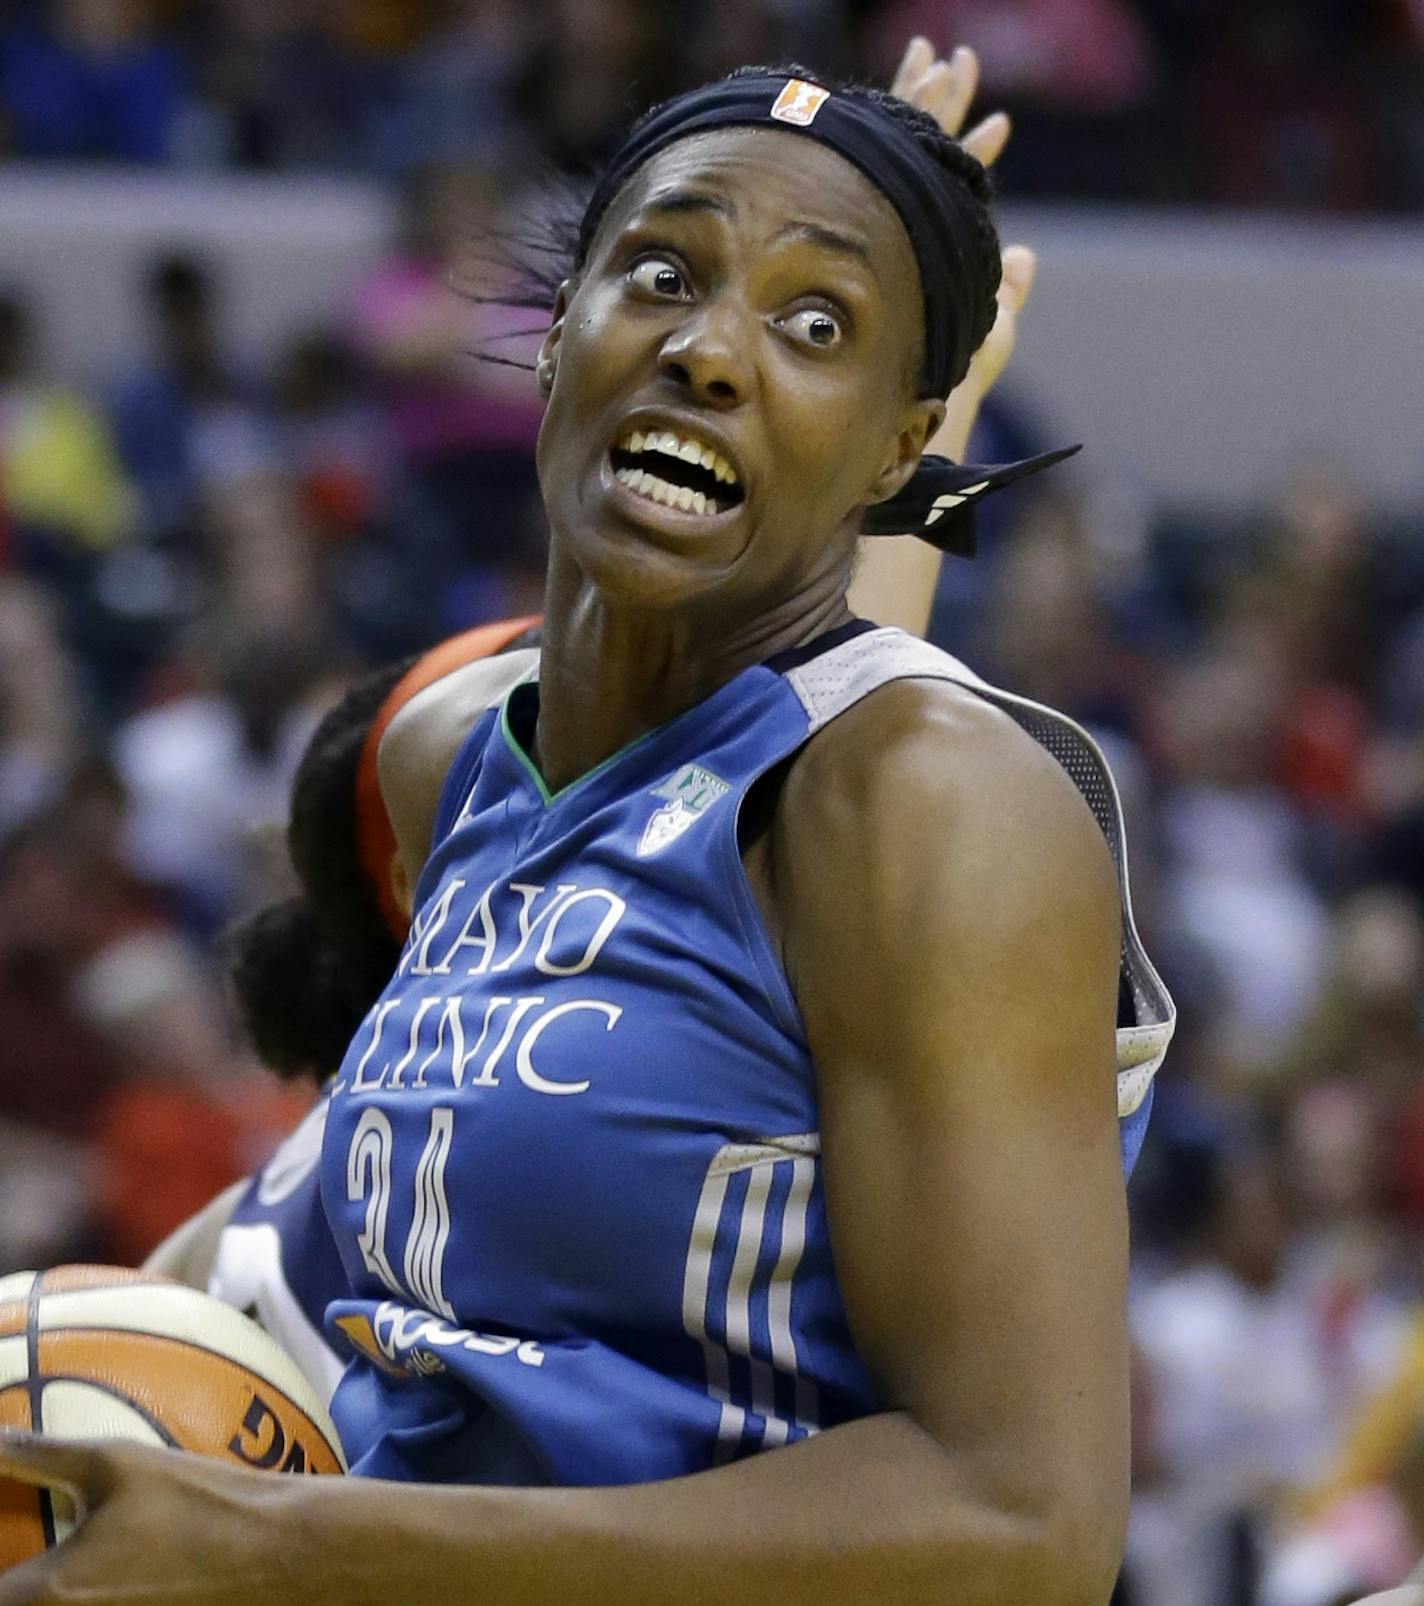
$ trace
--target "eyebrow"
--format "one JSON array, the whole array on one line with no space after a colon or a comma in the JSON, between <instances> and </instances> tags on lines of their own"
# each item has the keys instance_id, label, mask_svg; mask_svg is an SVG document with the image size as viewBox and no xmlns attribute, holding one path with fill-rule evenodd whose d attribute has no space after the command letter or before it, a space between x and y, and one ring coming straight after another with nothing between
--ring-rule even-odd
<instances>
[{"instance_id":1,"label":"eyebrow","mask_svg":"<svg viewBox=\"0 0 1424 1606\"><path fill-rule=\"evenodd\" d=\"M731 219L736 217L736 207L731 201L704 191L678 189L649 197L638 215L664 215L713 214ZM852 257L868 264L870 260L869 247L863 239L808 220L793 220L782 226L773 237L774 243L786 239L800 239L827 250Z\"/></svg>"},{"instance_id":2,"label":"eyebrow","mask_svg":"<svg viewBox=\"0 0 1424 1606\"><path fill-rule=\"evenodd\" d=\"M735 206L730 202L710 193L683 189L670 191L650 197L640 209L640 214L681 214L714 213L731 219L735 217Z\"/></svg>"},{"instance_id":3,"label":"eyebrow","mask_svg":"<svg viewBox=\"0 0 1424 1606\"><path fill-rule=\"evenodd\" d=\"M868 244L859 237L842 233L818 223L802 220L796 220L784 225L773 238L778 241L789 238L798 238L831 251L854 257L868 264L870 259Z\"/></svg>"}]
</instances>

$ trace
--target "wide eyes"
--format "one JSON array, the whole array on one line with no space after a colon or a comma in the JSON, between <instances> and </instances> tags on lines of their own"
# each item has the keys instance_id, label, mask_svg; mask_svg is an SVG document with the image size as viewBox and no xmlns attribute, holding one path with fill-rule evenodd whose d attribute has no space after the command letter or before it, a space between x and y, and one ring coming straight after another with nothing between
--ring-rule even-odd
<instances>
[{"instance_id":1,"label":"wide eyes","mask_svg":"<svg viewBox=\"0 0 1424 1606\"><path fill-rule=\"evenodd\" d=\"M824 305L803 306L774 320L778 327L799 343L824 350L837 346L844 338L843 322L836 313ZM687 273L672 260L655 256L645 256L635 262L627 272L627 281L642 292L658 299L685 301L691 297L692 290Z\"/></svg>"},{"instance_id":2,"label":"wide eyes","mask_svg":"<svg viewBox=\"0 0 1424 1606\"><path fill-rule=\"evenodd\" d=\"M843 337L843 330L839 319L825 307L808 307L800 309L781 320L781 325L795 338L817 347L825 349L837 345Z\"/></svg>"},{"instance_id":3,"label":"wide eyes","mask_svg":"<svg viewBox=\"0 0 1424 1606\"><path fill-rule=\"evenodd\" d=\"M654 295L671 299L682 299L688 294L688 287L684 272L669 260L646 256L629 269L628 280L640 289Z\"/></svg>"}]
</instances>

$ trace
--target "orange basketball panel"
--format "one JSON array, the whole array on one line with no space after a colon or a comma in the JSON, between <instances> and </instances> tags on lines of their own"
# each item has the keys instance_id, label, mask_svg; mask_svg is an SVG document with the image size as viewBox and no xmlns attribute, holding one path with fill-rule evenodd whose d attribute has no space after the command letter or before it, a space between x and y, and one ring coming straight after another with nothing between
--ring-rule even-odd
<instances>
[{"instance_id":1,"label":"orange basketball panel","mask_svg":"<svg viewBox=\"0 0 1424 1606\"><path fill-rule=\"evenodd\" d=\"M66 1265L43 1272L42 1294L66 1293L93 1288L107 1288L138 1285L168 1285L174 1280L154 1273L109 1266L79 1265Z\"/></svg>"},{"instance_id":2,"label":"orange basketball panel","mask_svg":"<svg viewBox=\"0 0 1424 1606\"><path fill-rule=\"evenodd\" d=\"M139 1410L176 1447L266 1469L337 1474L343 1469L321 1432L303 1410L261 1376L227 1358L194 1345L152 1334L114 1330L64 1329L39 1334L39 1373L43 1379L74 1378L100 1384Z\"/></svg>"},{"instance_id":3,"label":"orange basketball panel","mask_svg":"<svg viewBox=\"0 0 1424 1606\"><path fill-rule=\"evenodd\" d=\"M41 1491L27 1485L0 1478L0 1572L42 1552L46 1547ZM28 1430L31 1426L28 1391L23 1387L11 1387L0 1392L0 1428Z\"/></svg>"}]
</instances>

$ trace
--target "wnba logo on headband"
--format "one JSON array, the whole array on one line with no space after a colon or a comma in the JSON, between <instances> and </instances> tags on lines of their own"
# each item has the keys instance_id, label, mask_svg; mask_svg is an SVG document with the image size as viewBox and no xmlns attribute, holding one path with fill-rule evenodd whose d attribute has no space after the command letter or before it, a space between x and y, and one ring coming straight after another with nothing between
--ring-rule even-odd
<instances>
[{"instance_id":1,"label":"wnba logo on headband","mask_svg":"<svg viewBox=\"0 0 1424 1606\"><path fill-rule=\"evenodd\" d=\"M770 115L774 119L804 127L812 123L824 102L829 98L830 92L820 86L798 79L791 79L786 84L771 109Z\"/></svg>"}]
</instances>

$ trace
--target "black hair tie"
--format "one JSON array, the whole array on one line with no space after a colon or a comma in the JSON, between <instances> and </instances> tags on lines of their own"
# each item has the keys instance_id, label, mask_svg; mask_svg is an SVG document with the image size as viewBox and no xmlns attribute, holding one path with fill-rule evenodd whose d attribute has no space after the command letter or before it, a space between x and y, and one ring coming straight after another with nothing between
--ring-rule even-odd
<instances>
[{"instance_id":1,"label":"black hair tie","mask_svg":"<svg viewBox=\"0 0 1424 1606\"><path fill-rule=\"evenodd\" d=\"M938 455L925 455L904 488L890 499L867 507L860 526L863 535L915 535L948 554L972 558L976 553L975 507L982 498L1019 480L1051 467L1081 450L1076 444L1005 465L960 464Z\"/></svg>"}]
</instances>

